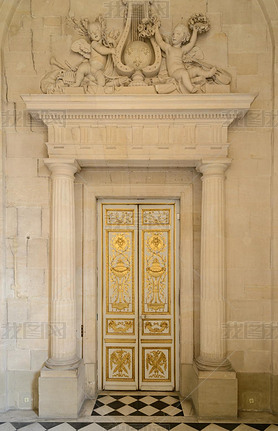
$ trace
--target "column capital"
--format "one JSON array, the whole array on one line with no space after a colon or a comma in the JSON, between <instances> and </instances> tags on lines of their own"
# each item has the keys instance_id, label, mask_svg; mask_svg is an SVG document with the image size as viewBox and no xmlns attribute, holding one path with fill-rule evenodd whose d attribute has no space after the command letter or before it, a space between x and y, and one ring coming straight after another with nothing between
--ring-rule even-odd
<instances>
[{"instance_id":1,"label":"column capital","mask_svg":"<svg viewBox=\"0 0 278 431\"><path fill-rule=\"evenodd\" d=\"M225 172L231 164L232 160L233 159L227 158L207 158L209 159L204 159L199 162L196 167L197 171L201 173L205 176L223 176Z\"/></svg>"},{"instance_id":2,"label":"column capital","mask_svg":"<svg viewBox=\"0 0 278 431\"><path fill-rule=\"evenodd\" d=\"M53 158L47 158L43 160L45 164L49 169L52 173L52 177L61 176L71 177L72 178L75 174L81 170L80 166L76 160L75 159Z\"/></svg>"}]
</instances>

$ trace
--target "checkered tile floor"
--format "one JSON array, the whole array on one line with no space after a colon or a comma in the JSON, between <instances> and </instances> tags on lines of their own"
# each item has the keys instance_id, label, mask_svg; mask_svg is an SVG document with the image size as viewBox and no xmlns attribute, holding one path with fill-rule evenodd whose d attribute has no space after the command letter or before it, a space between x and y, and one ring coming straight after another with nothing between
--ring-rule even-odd
<instances>
[{"instance_id":1,"label":"checkered tile floor","mask_svg":"<svg viewBox=\"0 0 278 431\"><path fill-rule=\"evenodd\" d=\"M92 414L92 416L172 416L183 416L182 407L178 396L152 395L112 395L99 395L96 401Z\"/></svg>"},{"instance_id":2,"label":"checkered tile floor","mask_svg":"<svg viewBox=\"0 0 278 431\"><path fill-rule=\"evenodd\" d=\"M17 430L24 431L45 431L49 430L54 431L76 431L80 430L85 431L103 431L107 430L116 431L133 431L137 430L146 431L163 431L167 430L176 431L255 431L278 431L278 426L266 424L234 424L230 423L222 424L195 423L185 424L169 423L165 422L148 424L144 423L121 423L117 424L110 422L108 423L68 422L59 423L55 422L41 422L39 423L0 423L0 431L13 431Z\"/></svg>"}]
</instances>

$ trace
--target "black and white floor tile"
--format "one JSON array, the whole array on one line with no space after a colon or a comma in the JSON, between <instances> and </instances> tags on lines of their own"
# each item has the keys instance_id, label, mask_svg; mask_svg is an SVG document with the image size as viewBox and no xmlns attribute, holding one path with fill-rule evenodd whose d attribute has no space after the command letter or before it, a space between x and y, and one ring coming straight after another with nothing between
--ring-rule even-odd
<instances>
[{"instance_id":1,"label":"black and white floor tile","mask_svg":"<svg viewBox=\"0 0 278 431\"><path fill-rule=\"evenodd\" d=\"M103 395L99 395L96 401L92 414L92 416L140 416L144 417L149 416L183 416L183 412L179 397L174 395Z\"/></svg>"},{"instance_id":2,"label":"black and white floor tile","mask_svg":"<svg viewBox=\"0 0 278 431\"><path fill-rule=\"evenodd\" d=\"M18 423L0 423L0 431L49 431L47 430L56 431L126 431L163 431L167 430L172 431L278 431L278 425L260 424L249 424L221 423L216 424L200 423L192 423L188 424L184 423L170 423L161 421L160 423L119 423L117 424L112 422L101 423L75 422L64 422L60 423L54 422Z\"/></svg>"}]
</instances>

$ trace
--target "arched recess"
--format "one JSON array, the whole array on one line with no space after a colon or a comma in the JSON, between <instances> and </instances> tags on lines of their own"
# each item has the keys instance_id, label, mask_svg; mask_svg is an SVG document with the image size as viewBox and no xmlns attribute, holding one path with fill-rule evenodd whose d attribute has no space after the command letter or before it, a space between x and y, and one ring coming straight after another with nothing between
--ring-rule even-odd
<instances>
[{"instance_id":1,"label":"arched recess","mask_svg":"<svg viewBox=\"0 0 278 431\"><path fill-rule=\"evenodd\" d=\"M14 14L21 0L1 0L0 5L0 45L1 49L0 62L0 99L1 103L0 116L0 209L0 261L0 328L3 330L7 321L5 298L5 248L4 244L5 238L5 167L3 141L3 114L5 101L5 76L3 72L3 54L2 49L4 45L10 24ZM7 408L6 370L6 346L3 341L0 345L0 411L5 411Z\"/></svg>"},{"instance_id":2,"label":"arched recess","mask_svg":"<svg viewBox=\"0 0 278 431\"><path fill-rule=\"evenodd\" d=\"M272 159L271 170L271 203L272 207L271 234L272 239L271 248L272 291L271 302L271 320L274 327L277 321L278 309L277 275L278 239L277 233L278 219L278 210L276 197L278 192L278 177L277 173L278 159L277 143L278 137L276 120L278 104L278 95L277 91L278 87L277 61L278 57L277 53L278 43L278 0L257 0L263 13L268 26L272 44L272 111L273 115L272 134L272 151L271 155ZM273 332L271 350L272 348L271 379L271 410L277 414L278 410L278 340Z\"/></svg>"}]
</instances>

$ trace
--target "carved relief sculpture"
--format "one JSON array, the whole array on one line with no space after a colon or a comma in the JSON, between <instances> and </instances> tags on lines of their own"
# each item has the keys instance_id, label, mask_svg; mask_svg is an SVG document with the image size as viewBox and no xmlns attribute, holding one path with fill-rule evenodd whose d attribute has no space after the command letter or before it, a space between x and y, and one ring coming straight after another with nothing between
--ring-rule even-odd
<instances>
[{"instance_id":1,"label":"carved relief sculpture","mask_svg":"<svg viewBox=\"0 0 278 431\"><path fill-rule=\"evenodd\" d=\"M90 60L81 63L76 73L75 82L72 87L78 87L82 84L84 79L87 78L87 89L90 85L90 81L101 87L105 87L105 77L104 72L107 61L107 55L115 53L115 49L107 42L105 47L105 39L103 36L103 32L101 24L101 18L92 23L88 23L86 31L91 43L90 45L83 39L77 40L72 46L72 50L84 56L84 58Z\"/></svg>"},{"instance_id":2,"label":"carved relief sculpture","mask_svg":"<svg viewBox=\"0 0 278 431\"><path fill-rule=\"evenodd\" d=\"M141 22L148 19L152 15L151 6L151 1L126 1L122 2L126 5L126 20L125 27L116 50L115 63L117 71L120 75L132 76L132 81L129 86L146 86L149 84L145 82L145 77L152 77L158 74L161 62L161 52L154 38L155 37L145 38L140 31Z\"/></svg>"},{"instance_id":3,"label":"carved relief sculpture","mask_svg":"<svg viewBox=\"0 0 278 431\"><path fill-rule=\"evenodd\" d=\"M187 92L194 93L198 92L198 87L192 83L191 79L202 75L205 78L210 78L215 75L216 71L215 66L206 72L199 67L185 69L183 61L184 57L192 50L196 43L197 40L198 30L202 28L196 23L194 25L192 34L189 42L187 44L187 29L183 24L179 24L173 29L172 45L164 42L157 26L155 32L156 40L160 47L166 54L166 63L169 76L175 79L179 85L180 90L183 94ZM207 32L209 28L207 24Z\"/></svg>"},{"instance_id":4,"label":"carved relief sculpture","mask_svg":"<svg viewBox=\"0 0 278 431\"><path fill-rule=\"evenodd\" d=\"M101 16L93 20L88 18L80 19L73 17L68 18L68 24L83 37L74 41L71 46L71 51L80 55L80 64L75 68L67 60L64 64L53 57L50 61L52 70L45 75L41 82L41 90L45 93L76 93L105 94L118 93L123 94L142 93L146 94L163 93L195 93L206 92L209 83L226 85L228 93L232 75L222 69L204 62L202 51L196 46L198 35L207 33L210 29L210 24L208 18L201 14L192 15L188 22L188 28L182 23L176 24L172 32L171 41L166 41L161 31L160 17L155 14L152 5L153 1L141 0L122 0L125 10L122 33L113 29L108 31L106 20Z\"/></svg>"}]
</instances>

